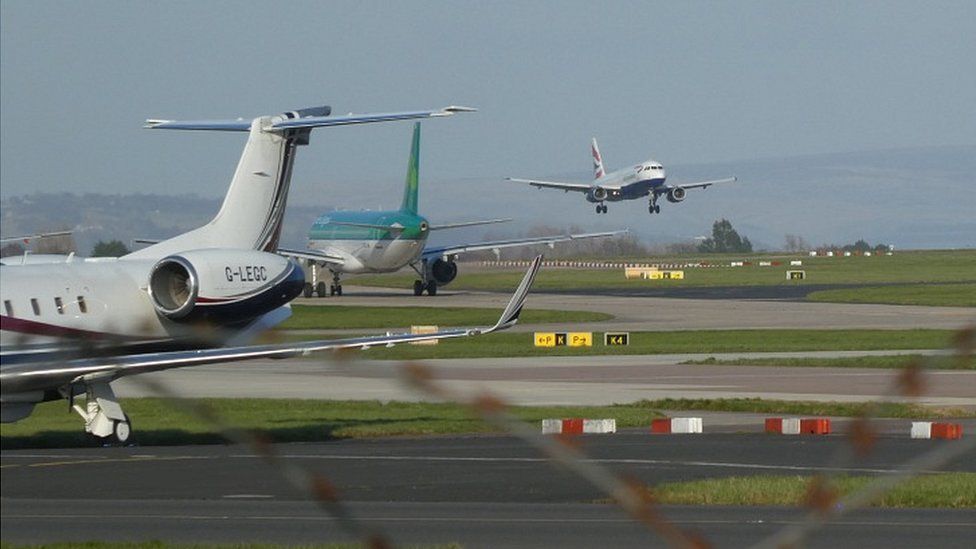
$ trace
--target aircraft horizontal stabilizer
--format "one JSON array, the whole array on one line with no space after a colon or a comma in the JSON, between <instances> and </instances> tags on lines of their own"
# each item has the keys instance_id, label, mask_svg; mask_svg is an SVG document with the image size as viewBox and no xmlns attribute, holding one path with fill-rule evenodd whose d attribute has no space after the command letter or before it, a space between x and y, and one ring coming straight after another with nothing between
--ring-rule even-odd
<instances>
[{"instance_id":1,"label":"aircraft horizontal stabilizer","mask_svg":"<svg viewBox=\"0 0 976 549\"><path fill-rule=\"evenodd\" d=\"M403 120L451 116L457 113L476 112L473 107L449 106L440 109L383 113L359 114L351 114L339 116L329 116L330 107L319 107L289 112L275 118L266 131L283 131L291 129L304 129ZM249 131L252 121L248 119L183 121L156 119L147 119L144 128L151 129L202 130L221 131ZM326 115L319 115L323 111Z\"/></svg>"}]
</instances>

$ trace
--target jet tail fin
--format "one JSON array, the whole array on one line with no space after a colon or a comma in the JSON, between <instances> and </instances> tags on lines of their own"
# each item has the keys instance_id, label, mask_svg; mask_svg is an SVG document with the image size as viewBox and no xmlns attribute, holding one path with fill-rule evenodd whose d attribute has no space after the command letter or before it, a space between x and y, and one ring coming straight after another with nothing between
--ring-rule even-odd
<instances>
[{"instance_id":1,"label":"jet tail fin","mask_svg":"<svg viewBox=\"0 0 976 549\"><path fill-rule=\"evenodd\" d=\"M600 153L596 138L592 138L591 152L593 163L594 179L600 179L606 174L604 167L602 157Z\"/></svg>"},{"instance_id":2,"label":"jet tail fin","mask_svg":"<svg viewBox=\"0 0 976 549\"><path fill-rule=\"evenodd\" d=\"M419 176L419 172L420 122L414 124L411 149L409 157L403 197L401 205L401 211L413 214L418 214Z\"/></svg>"},{"instance_id":3,"label":"jet tail fin","mask_svg":"<svg viewBox=\"0 0 976 549\"><path fill-rule=\"evenodd\" d=\"M229 131L248 131L248 139L220 210L207 225L135 252L132 257L155 258L190 249L205 248L229 248L261 250L273 253L277 249L297 146L309 144L309 135L313 128L451 116L457 113L472 112L472 108L452 106L433 110L331 116L331 107L316 107L287 112L276 116L263 116L252 120L208 121L189 121L155 120L147 121L147 128L160 129ZM419 129L415 129L415 150L419 145ZM416 207L416 191L412 203Z\"/></svg>"}]
</instances>

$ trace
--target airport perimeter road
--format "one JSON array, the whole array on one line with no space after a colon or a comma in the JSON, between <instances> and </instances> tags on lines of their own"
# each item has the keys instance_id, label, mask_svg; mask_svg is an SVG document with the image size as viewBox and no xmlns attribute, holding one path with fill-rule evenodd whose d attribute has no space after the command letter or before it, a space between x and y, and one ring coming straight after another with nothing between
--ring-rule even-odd
<instances>
[{"instance_id":1,"label":"airport perimeter road","mask_svg":"<svg viewBox=\"0 0 976 549\"><path fill-rule=\"evenodd\" d=\"M854 356L879 353L850 351L844 352L713 354L703 355L668 355L450 359L425 360L437 377L460 392L488 389L517 405L604 405L662 398L748 398L856 402L878 400L886 395L900 371L881 369L682 365L684 361L712 356L723 358L770 356ZM190 397L421 400L425 399L397 380L397 361L363 361L339 367L324 358L253 361L146 374L167 384L173 391ZM926 393L917 401L925 405L976 408L976 370L942 370L926 372ZM121 379L113 384L121 397L152 395L137 377Z\"/></svg>"},{"instance_id":2,"label":"airport perimeter road","mask_svg":"<svg viewBox=\"0 0 976 549\"><path fill-rule=\"evenodd\" d=\"M614 320L604 322L575 324L575 329L642 331L692 330L707 329L775 329L779 328L814 329L918 329L956 329L976 324L976 308L969 308L823 303L795 301L728 299L687 299L608 295L586 295L531 293L525 306L529 309L581 310L609 313L615 316ZM337 298L311 298L294 300L296 304L327 306L331 304L348 305L429 307L490 307L502 309L510 297L502 293L447 291L434 297L418 297L394 290L378 292L376 288L362 288L363 294L355 293ZM532 325L513 328L522 331L566 329L567 325Z\"/></svg>"},{"instance_id":3,"label":"airport perimeter road","mask_svg":"<svg viewBox=\"0 0 976 549\"><path fill-rule=\"evenodd\" d=\"M311 543L344 539L338 525L285 484L277 472L242 448L229 446L174 447L3 451L2 516L0 532L5 543L31 543L92 539L224 543ZM383 531L398 543L460 542L466 547L633 547L664 544L609 504L594 503L605 495L544 460L522 442L502 435L345 441L277 446L285 461L328 476L367 526ZM911 440L905 436L880 438L870 459L849 463L842 458L848 445L843 436L811 437L730 434L678 435L620 434L582 437L589 458L648 483L755 474L806 475L823 469L839 473L877 475L895 471L906 461L939 446L956 442ZM853 514L818 531L808 547L967 547L976 534L976 510L874 509ZM664 513L682 527L698 530L719 547L748 545L802 518L800 510L780 508L667 506ZM964 455L943 469L976 472L976 456Z\"/></svg>"}]
</instances>

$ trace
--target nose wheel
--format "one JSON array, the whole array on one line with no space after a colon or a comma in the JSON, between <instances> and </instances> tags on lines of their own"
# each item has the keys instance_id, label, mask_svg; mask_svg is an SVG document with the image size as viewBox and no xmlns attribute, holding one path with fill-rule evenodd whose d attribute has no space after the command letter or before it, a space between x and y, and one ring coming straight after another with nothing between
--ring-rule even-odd
<instances>
[{"instance_id":1,"label":"nose wheel","mask_svg":"<svg viewBox=\"0 0 976 549\"><path fill-rule=\"evenodd\" d=\"M415 280L413 290L415 296L421 296L424 292L426 290L429 296L435 296L437 291L437 283L432 280L428 281L426 284L420 280Z\"/></svg>"},{"instance_id":2,"label":"nose wheel","mask_svg":"<svg viewBox=\"0 0 976 549\"><path fill-rule=\"evenodd\" d=\"M607 206L604 204L598 204L596 207L596 213L600 214L601 213L606 214L608 210Z\"/></svg>"}]
</instances>

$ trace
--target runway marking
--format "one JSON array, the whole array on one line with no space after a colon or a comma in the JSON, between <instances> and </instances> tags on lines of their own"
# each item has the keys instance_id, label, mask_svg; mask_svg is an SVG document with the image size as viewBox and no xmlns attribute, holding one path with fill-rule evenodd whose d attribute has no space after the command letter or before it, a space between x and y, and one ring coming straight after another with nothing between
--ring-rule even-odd
<instances>
[{"instance_id":1,"label":"runway marking","mask_svg":"<svg viewBox=\"0 0 976 549\"><path fill-rule=\"evenodd\" d=\"M207 460L218 459L220 456L133 456L124 458L93 458L68 460L26 464L15 464L3 465L2 468L15 468L20 467L39 468L91 464L114 463L128 463L149 462L172 461L199 460ZM51 457L53 456L35 456L35 458ZM71 457L69 456L56 456L59 457ZM26 456L16 456L19 457L28 457Z\"/></svg>"}]
</instances>

